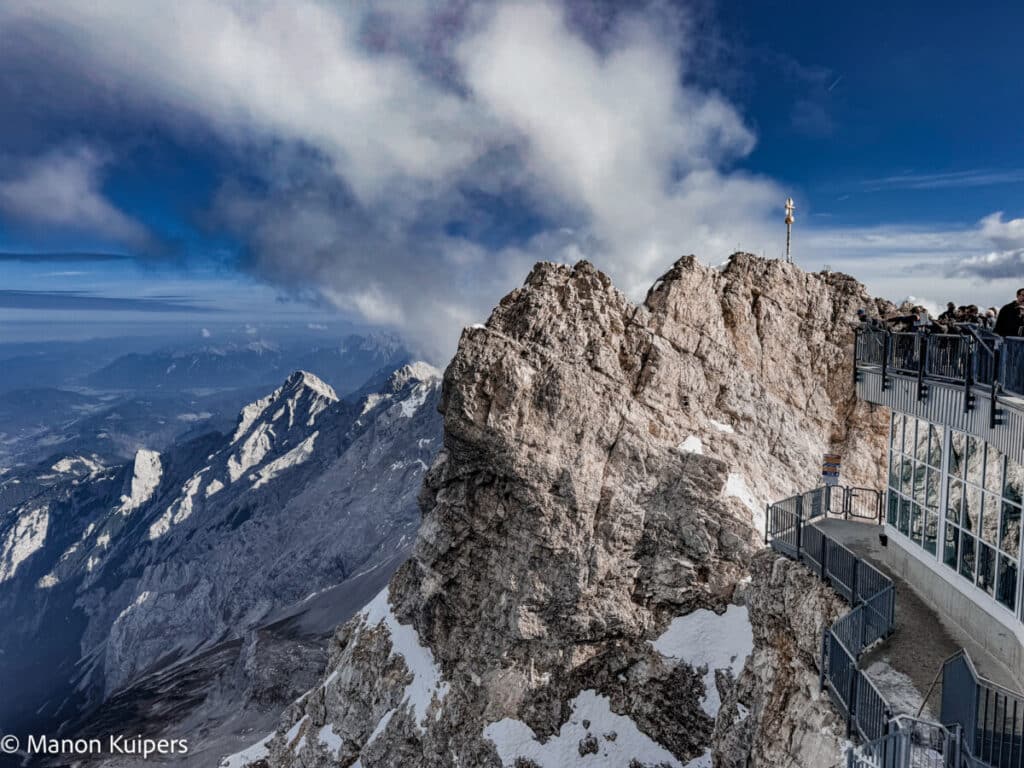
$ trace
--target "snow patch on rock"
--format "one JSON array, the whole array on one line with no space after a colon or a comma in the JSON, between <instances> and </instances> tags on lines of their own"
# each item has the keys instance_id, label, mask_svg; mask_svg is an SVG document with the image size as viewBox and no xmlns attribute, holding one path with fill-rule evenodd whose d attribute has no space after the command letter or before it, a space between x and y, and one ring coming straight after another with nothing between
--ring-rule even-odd
<instances>
[{"instance_id":1,"label":"snow patch on rock","mask_svg":"<svg viewBox=\"0 0 1024 768\"><path fill-rule=\"evenodd\" d=\"M313 453L315 442L319 432L315 432L297 446L283 455L263 467L255 476L253 487L255 489L259 488L271 481L282 472L289 468L300 465L307 461Z\"/></svg>"},{"instance_id":2,"label":"snow patch on rock","mask_svg":"<svg viewBox=\"0 0 1024 768\"><path fill-rule=\"evenodd\" d=\"M909 676L891 666L888 659L883 657L870 664L865 671L866 675L876 686L897 714L904 714L917 716L923 702L923 697ZM926 719L933 719L934 715L930 707L925 706L922 716Z\"/></svg>"},{"instance_id":3,"label":"snow patch on rock","mask_svg":"<svg viewBox=\"0 0 1024 768\"><path fill-rule=\"evenodd\" d=\"M133 474L129 494L121 496L121 504L118 510L122 515L127 515L147 502L153 495L160 483L163 473L163 469L159 452L146 449L138 449L133 464Z\"/></svg>"},{"instance_id":4,"label":"snow patch on rock","mask_svg":"<svg viewBox=\"0 0 1024 768\"><path fill-rule=\"evenodd\" d=\"M641 732L632 719L612 712L608 698L586 689L571 702L572 711L567 722L562 725L558 734L541 743L533 730L521 721L507 718L488 725L483 732L484 737L494 743L503 766L511 768L519 762L531 761L542 768L569 768L573 766L628 766L633 761L645 765L664 765L682 768L682 764L673 754ZM580 742L589 735L598 740L597 752L581 755ZM606 738L604 734L615 733L614 740ZM584 720L589 721L589 728L583 725Z\"/></svg>"},{"instance_id":5,"label":"snow patch on rock","mask_svg":"<svg viewBox=\"0 0 1024 768\"><path fill-rule=\"evenodd\" d=\"M674 618L666 631L651 644L663 656L685 662L695 669L704 669L705 696L701 703L705 713L712 717L717 716L721 703L715 680L715 670L728 669L736 677L741 672L746 658L753 650L753 635L746 606L731 606L721 615L704 609L700 609L684 616Z\"/></svg>"},{"instance_id":6,"label":"snow patch on rock","mask_svg":"<svg viewBox=\"0 0 1024 768\"><path fill-rule=\"evenodd\" d=\"M59 579L52 573L40 578L37 583L37 587L41 589L48 589L54 587L59 583Z\"/></svg>"},{"instance_id":7,"label":"snow patch on rock","mask_svg":"<svg viewBox=\"0 0 1024 768\"><path fill-rule=\"evenodd\" d=\"M421 385L416 386L411 395L400 403L402 417L408 418L412 418L416 413L424 404L432 388L430 385Z\"/></svg>"},{"instance_id":8,"label":"snow patch on rock","mask_svg":"<svg viewBox=\"0 0 1024 768\"><path fill-rule=\"evenodd\" d=\"M240 478L250 469L258 465L271 450L271 439L274 435L273 429L266 423L258 425L244 442L237 453L230 456L227 463L228 473L231 483L235 482Z\"/></svg>"},{"instance_id":9,"label":"snow patch on rock","mask_svg":"<svg viewBox=\"0 0 1024 768\"><path fill-rule=\"evenodd\" d=\"M709 419L709 423L717 430L724 433L730 434L734 434L735 432L734 428L730 425L725 423L714 420Z\"/></svg>"},{"instance_id":10,"label":"snow patch on rock","mask_svg":"<svg viewBox=\"0 0 1024 768\"><path fill-rule=\"evenodd\" d=\"M187 481L182 494L149 529L149 539L154 540L167 533L171 527L184 521L190 517L193 511L193 503L207 469L203 469Z\"/></svg>"},{"instance_id":11,"label":"snow patch on rock","mask_svg":"<svg viewBox=\"0 0 1024 768\"><path fill-rule=\"evenodd\" d=\"M750 511L753 526L760 532L764 533L766 522L765 511L755 498L748 486L743 476L737 473L729 473L724 491L725 495L738 498Z\"/></svg>"},{"instance_id":12,"label":"snow patch on rock","mask_svg":"<svg viewBox=\"0 0 1024 768\"><path fill-rule=\"evenodd\" d=\"M328 723L321 728L318 733L318 739L321 744L336 755L341 748L344 740L334 732L332 723Z\"/></svg>"},{"instance_id":13,"label":"snow patch on rock","mask_svg":"<svg viewBox=\"0 0 1024 768\"><path fill-rule=\"evenodd\" d=\"M43 547L47 535L49 523L49 514L47 505L19 515L17 520L8 532L0 549L0 583L13 578L19 567L30 556Z\"/></svg>"},{"instance_id":14,"label":"snow patch on rock","mask_svg":"<svg viewBox=\"0 0 1024 768\"><path fill-rule=\"evenodd\" d=\"M703 444L699 436L694 435L690 435L676 447L677 449L686 453L703 454Z\"/></svg>"},{"instance_id":15,"label":"snow patch on rock","mask_svg":"<svg viewBox=\"0 0 1024 768\"><path fill-rule=\"evenodd\" d=\"M389 588L385 587L363 610L362 617L365 627L371 629L384 623L391 635L393 653L402 656L406 666L413 675L413 679L406 688L401 704L409 703L413 709L415 722L421 729L429 706L435 697L440 701L444 699L449 687L442 677L442 673L430 649L422 645L414 626L400 624L391 610L389 602Z\"/></svg>"},{"instance_id":16,"label":"snow patch on rock","mask_svg":"<svg viewBox=\"0 0 1024 768\"><path fill-rule=\"evenodd\" d=\"M275 735L275 733L271 733L255 744L238 753L223 758L219 765L219 768L245 768L255 762L266 759L269 755L269 744Z\"/></svg>"},{"instance_id":17,"label":"snow patch on rock","mask_svg":"<svg viewBox=\"0 0 1024 768\"><path fill-rule=\"evenodd\" d=\"M75 456L73 457L67 457L56 462L51 468L52 471L62 474L73 472L78 467L82 467L90 474L105 469L101 463L82 456ZM4 474L1 470L0 474Z\"/></svg>"}]
</instances>

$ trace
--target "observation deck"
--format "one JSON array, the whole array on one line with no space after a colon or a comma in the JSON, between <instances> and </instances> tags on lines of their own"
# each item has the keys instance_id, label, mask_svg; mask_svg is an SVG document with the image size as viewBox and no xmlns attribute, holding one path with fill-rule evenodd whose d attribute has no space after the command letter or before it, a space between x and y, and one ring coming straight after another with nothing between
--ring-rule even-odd
<instances>
[{"instance_id":1,"label":"observation deck","mask_svg":"<svg viewBox=\"0 0 1024 768\"><path fill-rule=\"evenodd\" d=\"M902 333L876 328L861 328L856 331L854 373L857 394L861 399L970 434L995 446L1018 463L1024 463L1024 338L1003 338L984 330L966 326L964 332L955 334Z\"/></svg>"}]
</instances>

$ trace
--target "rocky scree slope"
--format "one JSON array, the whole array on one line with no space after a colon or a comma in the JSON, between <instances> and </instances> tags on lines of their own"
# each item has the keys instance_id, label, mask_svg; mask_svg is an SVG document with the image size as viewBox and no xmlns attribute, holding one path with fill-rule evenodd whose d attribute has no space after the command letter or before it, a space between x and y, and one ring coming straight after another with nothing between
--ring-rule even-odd
<instances>
[{"instance_id":1,"label":"rocky scree slope","mask_svg":"<svg viewBox=\"0 0 1024 768\"><path fill-rule=\"evenodd\" d=\"M740 588L761 538L763 502L815 484L822 451L839 448L854 482L877 485L885 431L884 417L855 402L852 388L850 319L858 307L873 304L860 284L843 274L806 274L793 266L737 253L722 270L703 267L692 257L683 258L634 306L592 265L538 264L521 288L506 296L484 326L465 330L443 381L444 444L419 496L423 519L413 555L372 603L337 633L326 678L287 711L280 730L224 766L562 766L599 754L607 764L709 765L721 694L714 679L731 680L765 630L751 627Z\"/></svg>"},{"instance_id":2,"label":"rocky scree slope","mask_svg":"<svg viewBox=\"0 0 1024 768\"><path fill-rule=\"evenodd\" d=\"M440 443L440 373L421 364L399 368L383 390L355 405L340 401L332 389L311 373L296 372L276 391L244 408L231 435L210 434L161 454L140 449L131 465L107 469L83 457L59 462L39 477L66 474L67 484L21 483L35 488L0 520L0 609L17 618L0 629L0 679L26 693L4 719L32 718L33 732L84 727L79 718L105 700L131 703L120 708L119 722L151 731L154 726L171 727L205 701L210 674L196 674L191 660L214 674L209 658L236 657L237 679L216 679L220 700L203 714L204 728L248 705L274 718L283 706L268 668L255 669L255 660L297 655L296 662L321 657L328 633L382 586L410 551L419 519L415 493ZM162 709L130 689L136 682L157 679L170 691L170 668L191 686L189 707L172 697ZM265 654L268 624L290 627L279 652ZM345 585L353 585L360 602L348 605ZM295 636L311 646L307 654L298 653Z\"/></svg>"}]
</instances>

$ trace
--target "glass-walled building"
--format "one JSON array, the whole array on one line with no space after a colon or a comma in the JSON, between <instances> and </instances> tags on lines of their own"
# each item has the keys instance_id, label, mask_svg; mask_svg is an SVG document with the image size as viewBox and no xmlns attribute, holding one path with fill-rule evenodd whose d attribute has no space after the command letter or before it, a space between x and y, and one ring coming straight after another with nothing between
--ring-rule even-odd
<instances>
[{"instance_id":1,"label":"glass-walled building","mask_svg":"<svg viewBox=\"0 0 1024 768\"><path fill-rule=\"evenodd\" d=\"M887 511L888 523L932 558L979 600L988 600L1021 620L1022 616L1020 550L1020 531L1024 468L994 446L973 435L894 411L891 419Z\"/></svg>"}]
</instances>

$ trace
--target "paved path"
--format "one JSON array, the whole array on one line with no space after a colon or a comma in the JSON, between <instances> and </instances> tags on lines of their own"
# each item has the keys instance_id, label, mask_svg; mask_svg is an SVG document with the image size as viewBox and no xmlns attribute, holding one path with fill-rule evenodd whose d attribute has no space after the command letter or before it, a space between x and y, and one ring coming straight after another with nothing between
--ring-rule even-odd
<instances>
[{"instance_id":1,"label":"paved path","mask_svg":"<svg viewBox=\"0 0 1024 768\"><path fill-rule=\"evenodd\" d=\"M816 524L828 535L873 565L894 581L896 591L895 630L890 638L865 654L862 660L862 667L897 713L914 715L945 660L962 648L967 649L979 673L1014 690L1020 687L1006 667L976 643L957 625L919 597L908 582L893 573L886 567L878 536L880 529L877 525L837 520L827 520ZM925 715L937 716L940 708L941 683L940 679L928 699Z\"/></svg>"}]
</instances>

